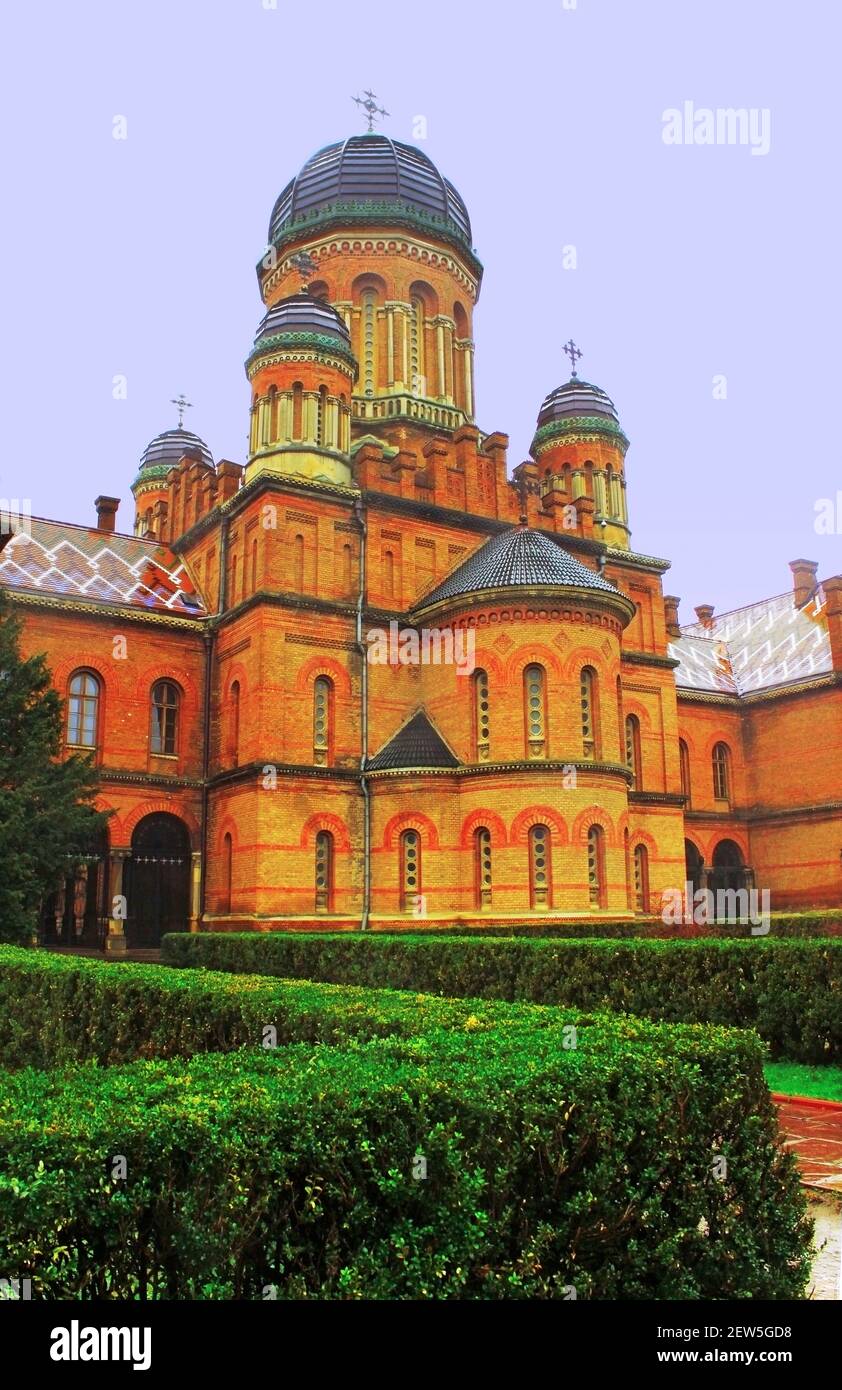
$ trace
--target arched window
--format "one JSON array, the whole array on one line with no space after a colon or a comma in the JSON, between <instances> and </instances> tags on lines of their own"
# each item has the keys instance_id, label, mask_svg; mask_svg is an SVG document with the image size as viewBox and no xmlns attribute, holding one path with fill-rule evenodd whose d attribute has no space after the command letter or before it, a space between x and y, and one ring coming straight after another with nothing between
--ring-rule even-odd
<instances>
[{"instance_id":1,"label":"arched window","mask_svg":"<svg viewBox=\"0 0 842 1390\"><path fill-rule=\"evenodd\" d=\"M625 762L632 774L632 789L640 790L642 786L641 765L640 722L636 715L630 713L625 720Z\"/></svg>"},{"instance_id":2,"label":"arched window","mask_svg":"<svg viewBox=\"0 0 842 1390\"><path fill-rule=\"evenodd\" d=\"M314 681L313 738L314 764L321 766L332 765L333 705L333 683L328 677L320 676Z\"/></svg>"},{"instance_id":3,"label":"arched window","mask_svg":"<svg viewBox=\"0 0 842 1390\"><path fill-rule=\"evenodd\" d=\"M333 838L330 832L322 830L317 833L315 841L315 912L331 912L333 907L333 869L334 865Z\"/></svg>"},{"instance_id":4,"label":"arched window","mask_svg":"<svg viewBox=\"0 0 842 1390\"><path fill-rule=\"evenodd\" d=\"M413 297L411 301L410 334L410 389L413 395L422 396L427 395L425 349L425 302L419 297Z\"/></svg>"},{"instance_id":5,"label":"arched window","mask_svg":"<svg viewBox=\"0 0 842 1390\"><path fill-rule=\"evenodd\" d=\"M524 671L524 711L527 753L528 757L537 759L546 757L547 728L546 711L546 681L544 668L536 663L526 667Z\"/></svg>"},{"instance_id":6,"label":"arched window","mask_svg":"<svg viewBox=\"0 0 842 1390\"><path fill-rule=\"evenodd\" d=\"M415 915L422 915L420 910L421 900L421 855L420 836L416 830L405 830L400 837L400 903L402 912L411 912Z\"/></svg>"},{"instance_id":7,"label":"arched window","mask_svg":"<svg viewBox=\"0 0 842 1390\"><path fill-rule=\"evenodd\" d=\"M571 495L572 488L571 471L571 467L569 463L565 463L562 467L561 472L562 488L566 494Z\"/></svg>"},{"instance_id":8,"label":"arched window","mask_svg":"<svg viewBox=\"0 0 842 1390\"><path fill-rule=\"evenodd\" d=\"M597 730L598 726L598 683L596 671L591 667L586 667L581 670L580 681L580 694L583 753L586 758L592 759L596 757L598 752Z\"/></svg>"},{"instance_id":9,"label":"arched window","mask_svg":"<svg viewBox=\"0 0 842 1390\"><path fill-rule=\"evenodd\" d=\"M228 584L228 591L227 600L229 608L236 603L237 575L237 557L236 552L232 552L229 561Z\"/></svg>"},{"instance_id":10,"label":"arched window","mask_svg":"<svg viewBox=\"0 0 842 1390\"><path fill-rule=\"evenodd\" d=\"M546 825L539 824L531 827L529 834L529 863L530 905L533 910L545 909L551 905L552 882L551 875L551 833Z\"/></svg>"},{"instance_id":11,"label":"arched window","mask_svg":"<svg viewBox=\"0 0 842 1390\"><path fill-rule=\"evenodd\" d=\"M488 761L490 754L490 714L488 673L482 669L477 669L473 675L474 719L474 730L477 761Z\"/></svg>"},{"instance_id":12,"label":"arched window","mask_svg":"<svg viewBox=\"0 0 842 1390\"><path fill-rule=\"evenodd\" d=\"M631 908L633 906L632 897L631 874L630 839L630 833L628 829L624 830L624 865L626 889L627 907Z\"/></svg>"},{"instance_id":13,"label":"arched window","mask_svg":"<svg viewBox=\"0 0 842 1390\"><path fill-rule=\"evenodd\" d=\"M98 742L101 687L99 678L89 671L77 671L71 675L68 686L67 743L73 746L93 749L97 747Z\"/></svg>"},{"instance_id":14,"label":"arched window","mask_svg":"<svg viewBox=\"0 0 842 1390\"><path fill-rule=\"evenodd\" d=\"M305 560L304 547L304 537L300 533L295 535L293 543L293 587L296 592L303 593L304 589L304 564Z\"/></svg>"},{"instance_id":15,"label":"arched window","mask_svg":"<svg viewBox=\"0 0 842 1390\"><path fill-rule=\"evenodd\" d=\"M730 801L731 792L730 787L730 753L727 745L723 742L719 742L714 746L712 758L713 782L714 797L718 800Z\"/></svg>"},{"instance_id":16,"label":"arched window","mask_svg":"<svg viewBox=\"0 0 842 1390\"><path fill-rule=\"evenodd\" d=\"M612 466L608 464L605 471L605 491L606 495L605 510L606 517L614 517L613 492L613 482L614 476Z\"/></svg>"},{"instance_id":17,"label":"arched window","mask_svg":"<svg viewBox=\"0 0 842 1390\"><path fill-rule=\"evenodd\" d=\"M689 806L691 801L691 791L690 758L688 745L682 738L679 742L680 774L682 795L685 797L687 806Z\"/></svg>"},{"instance_id":18,"label":"arched window","mask_svg":"<svg viewBox=\"0 0 842 1390\"><path fill-rule=\"evenodd\" d=\"M238 763L239 755L240 708L240 682L235 680L231 685L229 693L229 760L235 767Z\"/></svg>"},{"instance_id":19,"label":"arched window","mask_svg":"<svg viewBox=\"0 0 842 1390\"><path fill-rule=\"evenodd\" d=\"M232 905L233 853L232 835L227 833L223 836L222 859L222 876L221 909L222 913L230 913Z\"/></svg>"},{"instance_id":20,"label":"arched window","mask_svg":"<svg viewBox=\"0 0 842 1390\"><path fill-rule=\"evenodd\" d=\"M160 680L153 685L151 695L151 752L158 755L173 756L178 752L179 691L174 682L167 680Z\"/></svg>"},{"instance_id":21,"label":"arched window","mask_svg":"<svg viewBox=\"0 0 842 1390\"><path fill-rule=\"evenodd\" d=\"M634 850L634 878L635 910L640 913L647 913L649 909L649 885L648 852L644 845L638 844Z\"/></svg>"},{"instance_id":22,"label":"arched window","mask_svg":"<svg viewBox=\"0 0 842 1390\"><path fill-rule=\"evenodd\" d=\"M316 430L316 443L323 446L326 442L326 425L328 397L327 387L323 385L319 388L317 403Z\"/></svg>"},{"instance_id":23,"label":"arched window","mask_svg":"<svg viewBox=\"0 0 842 1390\"><path fill-rule=\"evenodd\" d=\"M272 385L269 389L268 396L267 425L267 438L264 442L269 443L273 443L278 440L279 431L278 408L278 394L276 385Z\"/></svg>"},{"instance_id":24,"label":"arched window","mask_svg":"<svg viewBox=\"0 0 842 1390\"><path fill-rule=\"evenodd\" d=\"M589 901L592 906L603 906L605 899L604 836L601 826L593 825L588 829L587 844Z\"/></svg>"},{"instance_id":25,"label":"arched window","mask_svg":"<svg viewBox=\"0 0 842 1390\"><path fill-rule=\"evenodd\" d=\"M253 593L257 591L258 585L258 541L255 537L252 542L251 557L251 589Z\"/></svg>"},{"instance_id":26,"label":"arched window","mask_svg":"<svg viewBox=\"0 0 842 1390\"><path fill-rule=\"evenodd\" d=\"M303 440L303 386L301 382L294 382L292 389L292 440L297 441Z\"/></svg>"},{"instance_id":27,"label":"arched window","mask_svg":"<svg viewBox=\"0 0 842 1390\"><path fill-rule=\"evenodd\" d=\"M361 376L364 396L371 397L375 394L377 349L376 333L377 323L377 301L375 291L370 289L364 291L361 297L362 320L361 327Z\"/></svg>"},{"instance_id":28,"label":"arched window","mask_svg":"<svg viewBox=\"0 0 842 1390\"><path fill-rule=\"evenodd\" d=\"M585 492L588 497L594 498L594 482L593 482L594 468L593 461L587 460L584 465L584 474Z\"/></svg>"},{"instance_id":29,"label":"arched window","mask_svg":"<svg viewBox=\"0 0 842 1390\"><path fill-rule=\"evenodd\" d=\"M492 855L490 831L483 826L474 831L474 868L475 890L475 905L479 910L491 906L492 896Z\"/></svg>"},{"instance_id":30,"label":"arched window","mask_svg":"<svg viewBox=\"0 0 842 1390\"><path fill-rule=\"evenodd\" d=\"M387 597L395 597L395 564L394 553L390 550L385 550L383 558L383 570L384 592Z\"/></svg>"}]
</instances>

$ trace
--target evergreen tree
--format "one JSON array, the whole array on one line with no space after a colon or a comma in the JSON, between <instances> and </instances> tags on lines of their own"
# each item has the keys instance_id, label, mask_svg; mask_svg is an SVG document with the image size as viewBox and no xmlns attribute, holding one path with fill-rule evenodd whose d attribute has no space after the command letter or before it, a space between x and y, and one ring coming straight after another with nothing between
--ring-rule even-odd
<instances>
[{"instance_id":1,"label":"evergreen tree","mask_svg":"<svg viewBox=\"0 0 842 1390\"><path fill-rule=\"evenodd\" d=\"M39 655L24 659L20 652L21 622L5 592L0 587L0 941L28 941L37 925L41 902L73 867L72 855L85 853L107 822L107 814L95 810L92 804L97 788L95 769L90 758L75 755L62 760L63 703L52 685L45 658Z\"/></svg>"}]
</instances>

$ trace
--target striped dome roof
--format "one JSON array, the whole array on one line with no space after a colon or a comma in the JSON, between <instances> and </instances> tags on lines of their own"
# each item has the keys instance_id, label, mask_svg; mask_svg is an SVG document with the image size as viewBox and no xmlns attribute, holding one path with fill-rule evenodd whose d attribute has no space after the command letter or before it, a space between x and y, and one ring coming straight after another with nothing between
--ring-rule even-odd
<instances>
[{"instance_id":1,"label":"striped dome roof","mask_svg":"<svg viewBox=\"0 0 842 1390\"><path fill-rule=\"evenodd\" d=\"M213 456L207 444L196 434L179 426L161 433L152 439L143 452L140 462L140 473L145 473L154 468L168 469L175 466L184 455L198 451L203 463L210 467L214 466Z\"/></svg>"},{"instance_id":2,"label":"striped dome roof","mask_svg":"<svg viewBox=\"0 0 842 1390\"><path fill-rule=\"evenodd\" d=\"M451 183L443 177L428 156L420 150L377 132L359 134L322 148L305 163L298 175L286 185L276 202L269 223L269 244L276 243L291 224L303 219L315 223L352 209L390 212L392 216L420 214L423 221L435 220L471 250L471 224L464 201Z\"/></svg>"}]
</instances>

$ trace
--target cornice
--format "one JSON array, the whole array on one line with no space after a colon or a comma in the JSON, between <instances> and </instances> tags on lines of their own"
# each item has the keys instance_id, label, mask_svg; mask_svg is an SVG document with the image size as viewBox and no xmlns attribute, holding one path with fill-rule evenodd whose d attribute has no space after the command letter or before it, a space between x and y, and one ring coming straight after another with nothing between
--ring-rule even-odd
<instances>
[{"instance_id":1,"label":"cornice","mask_svg":"<svg viewBox=\"0 0 842 1390\"><path fill-rule=\"evenodd\" d=\"M679 666L680 662L676 659L638 651L622 651L621 656L621 662L628 665L645 666L668 670L672 670Z\"/></svg>"},{"instance_id":2,"label":"cornice","mask_svg":"<svg viewBox=\"0 0 842 1390\"><path fill-rule=\"evenodd\" d=\"M671 568L671 562L662 558L650 556L613 546L607 545L605 549L606 561L654 572L660 574Z\"/></svg>"},{"instance_id":3,"label":"cornice","mask_svg":"<svg viewBox=\"0 0 842 1390\"><path fill-rule=\"evenodd\" d=\"M795 697L818 690L842 686L842 673L831 672L809 680L793 682L743 694L728 694L724 692L701 691L676 684L676 692L678 698L689 703L704 703L723 704L741 709L755 704Z\"/></svg>"},{"instance_id":4,"label":"cornice","mask_svg":"<svg viewBox=\"0 0 842 1390\"><path fill-rule=\"evenodd\" d=\"M260 340L245 360L246 373L249 381L264 367L283 362L298 362L315 361L332 367L355 380L358 372L358 363L349 348L346 352L333 336L300 332L286 332Z\"/></svg>"},{"instance_id":5,"label":"cornice","mask_svg":"<svg viewBox=\"0 0 842 1390\"><path fill-rule=\"evenodd\" d=\"M11 600L27 607L52 609L70 613L80 613L86 616L111 621L117 619L121 622L137 623L170 628L203 635L210 615L191 617L154 610L138 609L129 605L102 604L94 601L87 601L77 598L70 599L60 595L43 595L6 587L5 591Z\"/></svg>"},{"instance_id":6,"label":"cornice","mask_svg":"<svg viewBox=\"0 0 842 1390\"><path fill-rule=\"evenodd\" d=\"M609 418L597 415L589 416L582 415L565 417L550 421L537 429L533 438L530 451L537 459L558 439L589 441L606 438L616 445L623 456L627 452L630 442L618 424Z\"/></svg>"},{"instance_id":7,"label":"cornice","mask_svg":"<svg viewBox=\"0 0 842 1390\"><path fill-rule=\"evenodd\" d=\"M568 773L572 769L583 773L619 777L628 784L632 781L632 773L626 765L585 760L572 757L568 759L523 759L497 762L460 764L455 768L421 768L385 769L374 771L365 770L361 775L370 780L417 776L417 775L461 778L519 772L532 773Z\"/></svg>"},{"instance_id":8,"label":"cornice","mask_svg":"<svg viewBox=\"0 0 842 1390\"><path fill-rule=\"evenodd\" d=\"M640 804L653 804L670 806L680 808L684 806L686 798L683 794L640 790L630 790L628 796L629 803Z\"/></svg>"},{"instance_id":9,"label":"cornice","mask_svg":"<svg viewBox=\"0 0 842 1390\"><path fill-rule=\"evenodd\" d=\"M608 612L616 619L621 615L626 621L620 623L620 631L634 616L635 606L624 594L612 594L604 590L562 585L521 585L496 589L486 588L447 598L426 607L422 598L412 609L415 622L435 616L456 615L472 609L486 609L490 607L502 607L506 615L503 621L563 621L565 613L573 606L602 614ZM516 617L512 609L518 610Z\"/></svg>"},{"instance_id":10,"label":"cornice","mask_svg":"<svg viewBox=\"0 0 842 1390\"><path fill-rule=\"evenodd\" d=\"M98 765L96 769L97 778L100 783L107 784L152 787L160 789L185 790L201 790L204 784L202 778L190 778L107 768Z\"/></svg>"},{"instance_id":11,"label":"cornice","mask_svg":"<svg viewBox=\"0 0 842 1390\"><path fill-rule=\"evenodd\" d=\"M402 247L378 247L377 242L384 240L376 234L378 228L408 229L443 242L463 260L470 274L446 260L444 265L471 289L473 298L477 298L483 272L482 264L456 224L412 208L400 200L338 200L328 206L300 216L286 224L271 244L278 255L302 239L312 243L314 232L320 240L307 248L317 261L333 254L344 254L335 236L326 236L326 232L348 228L349 239L372 240L375 244L367 254L407 255L408 251ZM290 271L287 263L266 270L264 253L256 267L258 281L264 292ZM424 265L431 256L441 257L439 247L422 243L416 249L428 254L409 258Z\"/></svg>"}]
</instances>

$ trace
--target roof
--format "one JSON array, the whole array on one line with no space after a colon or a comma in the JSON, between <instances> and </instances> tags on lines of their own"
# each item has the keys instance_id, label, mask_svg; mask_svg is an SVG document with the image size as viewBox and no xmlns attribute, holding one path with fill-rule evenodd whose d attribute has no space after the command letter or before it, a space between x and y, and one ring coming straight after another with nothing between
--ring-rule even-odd
<instances>
[{"instance_id":1,"label":"roof","mask_svg":"<svg viewBox=\"0 0 842 1390\"><path fill-rule=\"evenodd\" d=\"M832 672L833 667L827 622L823 612L824 594L820 588L804 608L796 608L793 592L765 600L741 609L714 617L709 628L698 622L681 628L681 636L669 645L668 654L680 662L674 674L679 689L714 692L738 696Z\"/></svg>"},{"instance_id":2,"label":"roof","mask_svg":"<svg viewBox=\"0 0 842 1390\"><path fill-rule=\"evenodd\" d=\"M372 210L414 208L427 217L442 221L470 248L472 236L468 212L460 195L424 152L379 132L369 132L355 135L324 147L307 160L297 176L288 183L276 201L270 220L269 242L274 244L290 224L303 218L311 221L342 208L361 209L370 203Z\"/></svg>"},{"instance_id":3,"label":"roof","mask_svg":"<svg viewBox=\"0 0 842 1390\"><path fill-rule=\"evenodd\" d=\"M0 583L16 591L73 598L191 616L204 616L207 612L182 562L159 542L37 518L33 518L18 528L0 554Z\"/></svg>"},{"instance_id":4,"label":"roof","mask_svg":"<svg viewBox=\"0 0 842 1390\"><path fill-rule=\"evenodd\" d=\"M415 606L418 610L477 591L540 587L573 587L579 589L591 589L620 597L619 591L599 573L584 565L547 534L525 527L516 527L491 538L461 564L440 584L421 598Z\"/></svg>"},{"instance_id":5,"label":"roof","mask_svg":"<svg viewBox=\"0 0 842 1390\"><path fill-rule=\"evenodd\" d=\"M542 404L539 414L539 424L544 424L550 419L565 416L578 416L604 415L617 422L618 418L614 403L602 388L576 377L571 377L567 382L559 386L549 393Z\"/></svg>"},{"instance_id":6,"label":"roof","mask_svg":"<svg viewBox=\"0 0 842 1390\"><path fill-rule=\"evenodd\" d=\"M153 438L146 447L140 459L140 471L146 473L152 469L161 469L165 471L176 465L184 455L197 452L206 466L211 468L215 465L209 447L197 434L181 427L177 427L162 432Z\"/></svg>"},{"instance_id":7,"label":"roof","mask_svg":"<svg viewBox=\"0 0 842 1390\"><path fill-rule=\"evenodd\" d=\"M421 768L456 768L459 764L458 759L435 728L424 710L419 710L366 764L367 771Z\"/></svg>"},{"instance_id":8,"label":"roof","mask_svg":"<svg viewBox=\"0 0 842 1390\"><path fill-rule=\"evenodd\" d=\"M267 309L258 327L249 361L276 347L301 347L306 344L320 344L338 352L356 367L351 347L350 333L343 318L327 303L304 293L299 293L280 300Z\"/></svg>"}]
</instances>

